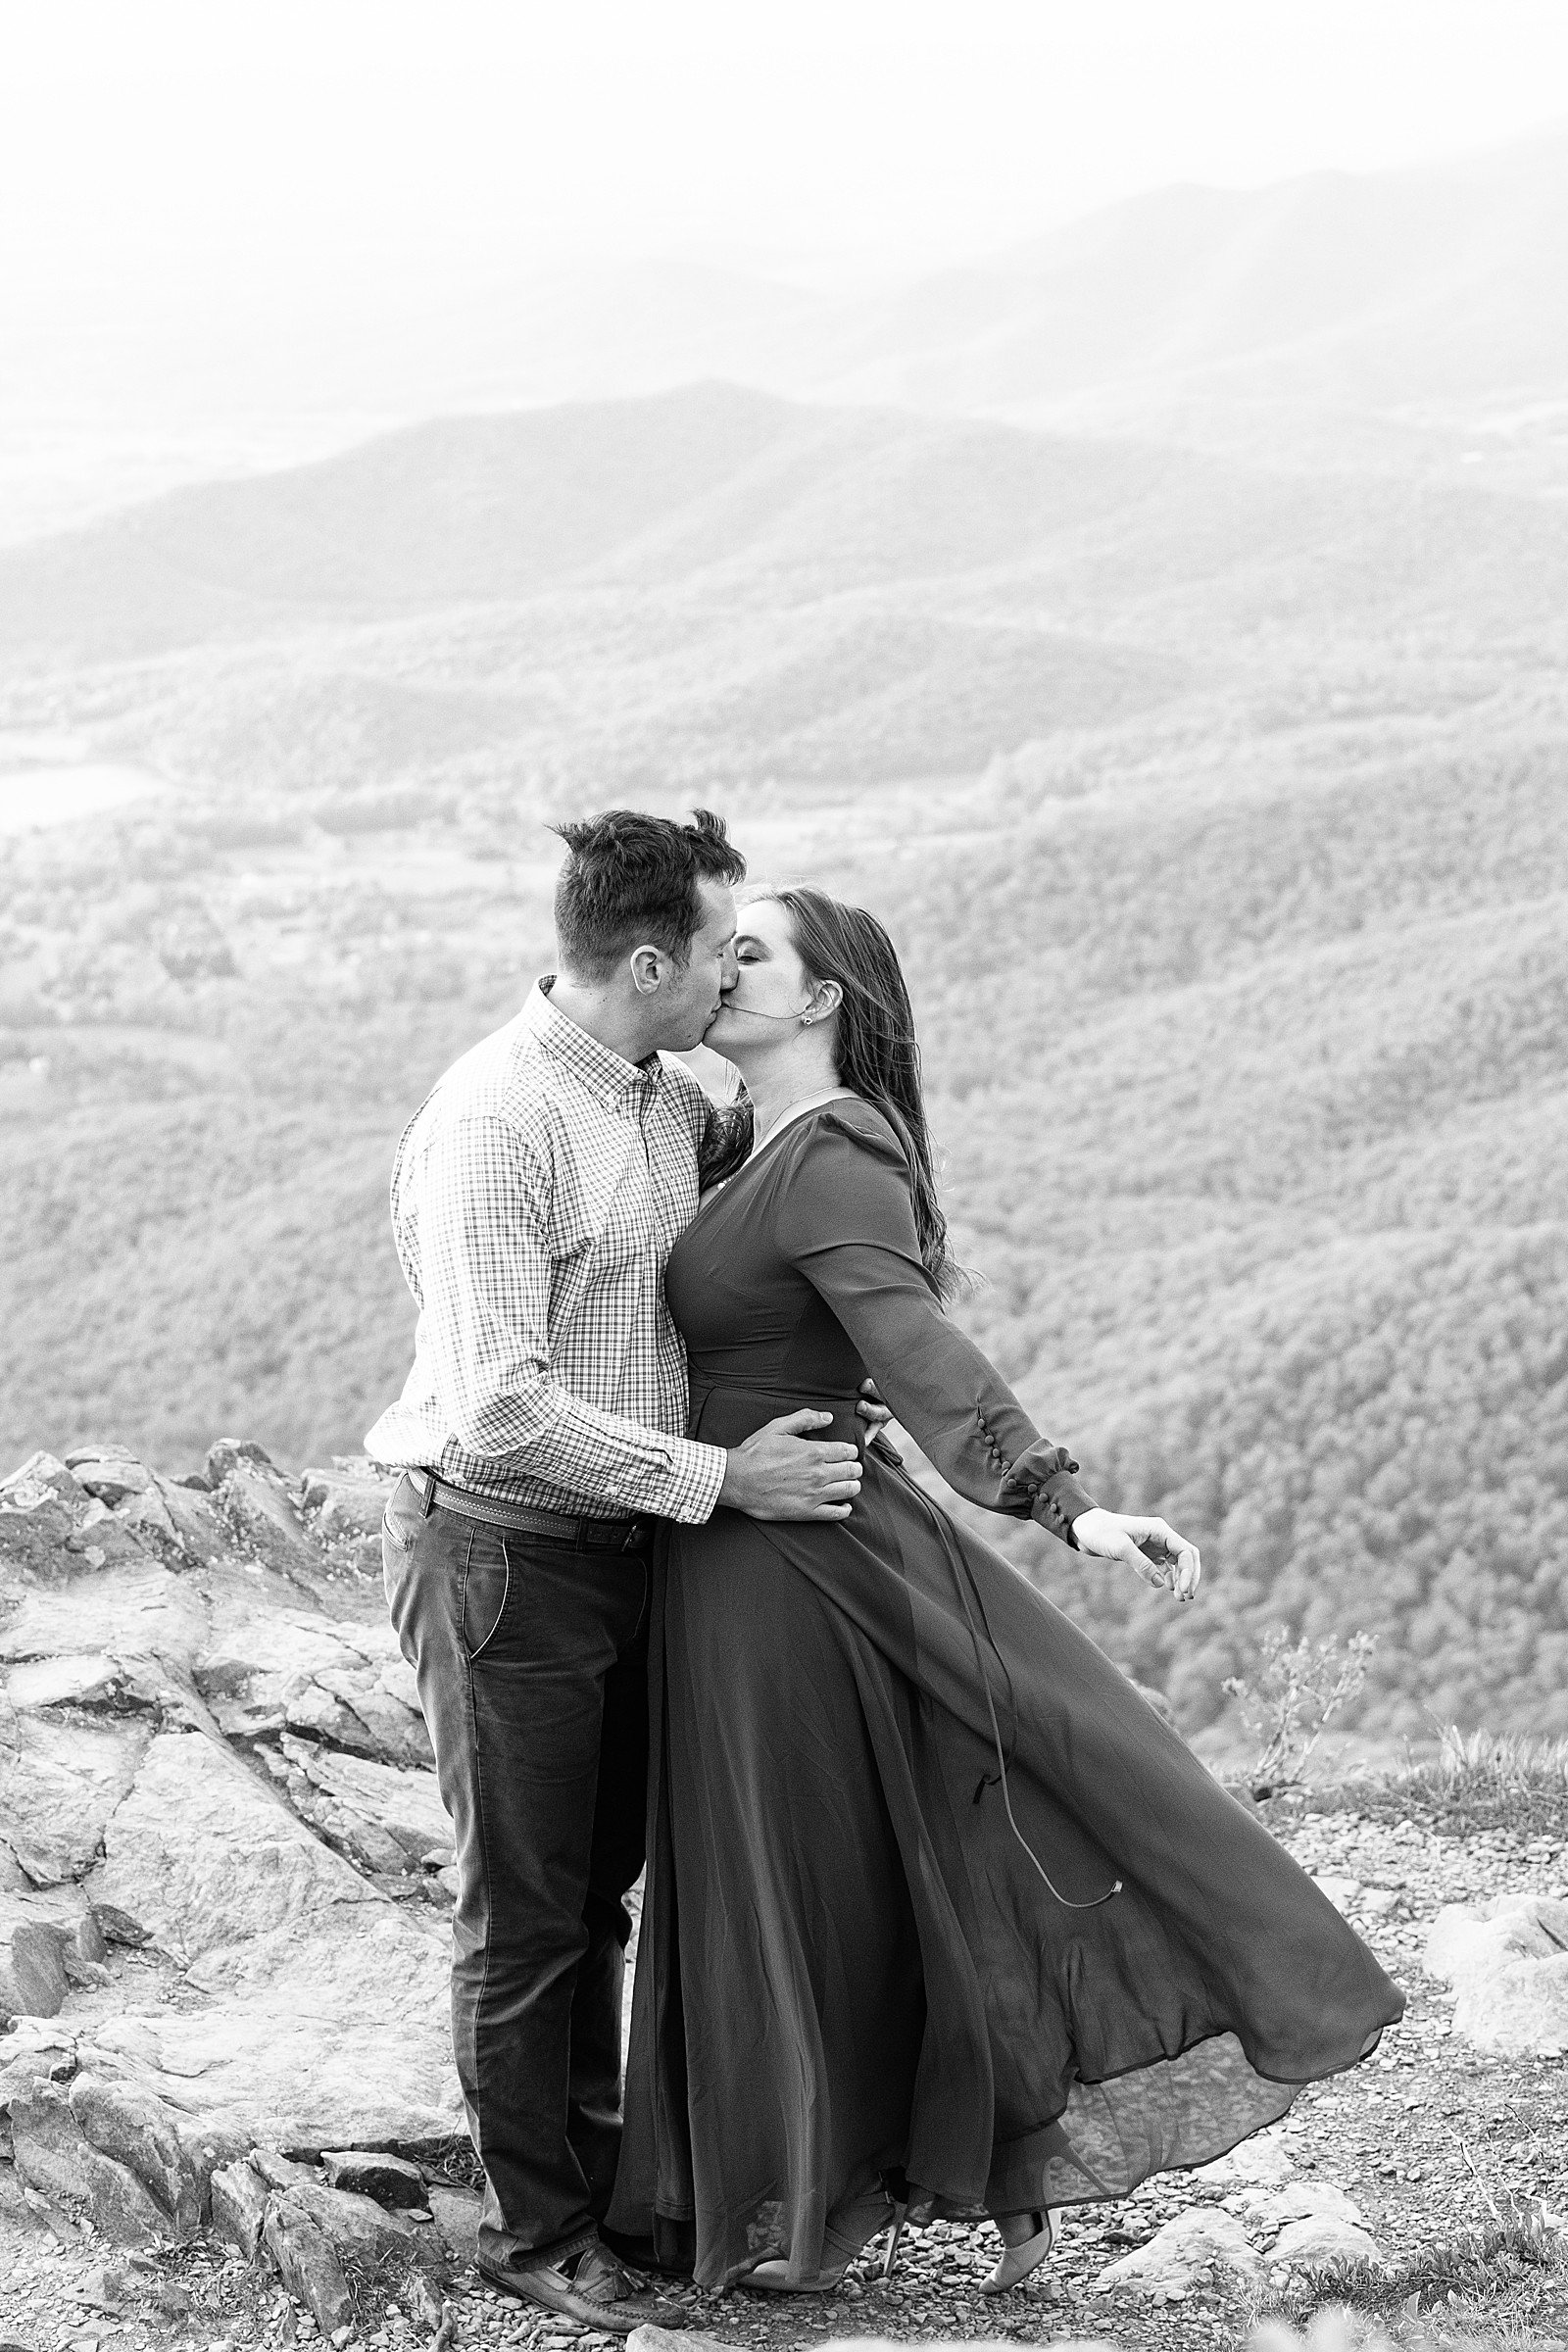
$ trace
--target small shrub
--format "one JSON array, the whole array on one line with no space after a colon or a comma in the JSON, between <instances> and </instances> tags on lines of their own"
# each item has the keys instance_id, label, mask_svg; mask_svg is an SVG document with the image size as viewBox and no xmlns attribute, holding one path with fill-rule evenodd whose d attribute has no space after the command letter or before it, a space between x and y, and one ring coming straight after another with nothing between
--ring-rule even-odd
<instances>
[{"instance_id":1,"label":"small shrub","mask_svg":"<svg viewBox=\"0 0 1568 2352\"><path fill-rule=\"evenodd\" d=\"M1487 2226L1464 2229L1393 2264L1345 2266L1334 2274L1331 2303L1317 2304L1321 2287L1306 2283L1288 2289L1258 2314L1249 2352L1392 2352L1380 2323L1396 2328L1405 2344L1429 2341L1418 2323L1440 2310L1448 2322L1458 2309L1490 2306L1516 2291L1528 2274L1560 2270L1559 2240L1549 2227L1542 2201L1504 2191L1502 2205L1488 2197L1492 2218ZM1494 2333L1462 2339L1480 2348L1499 2340Z\"/></svg>"},{"instance_id":2,"label":"small shrub","mask_svg":"<svg viewBox=\"0 0 1568 2352\"><path fill-rule=\"evenodd\" d=\"M1255 1685L1242 1677L1230 1677L1222 1688L1235 1699L1245 1724L1261 1744L1250 1778L1255 1795L1263 1797L1300 1782L1304 1764L1332 1716L1362 1690L1377 1639L1361 1632L1343 1640L1329 1636L1314 1642L1304 1635L1293 1643L1288 1627L1276 1625L1262 1637L1260 1668Z\"/></svg>"}]
</instances>

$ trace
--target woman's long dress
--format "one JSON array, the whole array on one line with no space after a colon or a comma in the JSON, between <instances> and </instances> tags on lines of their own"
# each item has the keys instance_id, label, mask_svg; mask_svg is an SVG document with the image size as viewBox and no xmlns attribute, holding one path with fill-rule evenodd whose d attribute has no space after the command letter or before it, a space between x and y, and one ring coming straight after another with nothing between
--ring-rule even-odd
<instances>
[{"instance_id":1,"label":"woman's long dress","mask_svg":"<svg viewBox=\"0 0 1568 2352\"><path fill-rule=\"evenodd\" d=\"M722 1509L705 1526L675 1528L655 1595L649 1858L613 2228L694 2261L698 2280L714 2285L780 2252L798 2278L817 2275L826 2216L891 2174L946 2213L1007 2212L1120 2196L1156 2170L1204 2163L1286 2111L1300 2085L1354 2064L1402 2012L1402 1997L1329 1902L1072 1623L873 1447L853 1517L840 1523L761 1522ZM864 1437L854 1406L866 1375L952 1486L980 1503L1060 1527L1076 1465L1044 1442L986 1360L943 1315L919 1258L904 1156L885 1120L861 1101L838 1102L804 1116L707 1201L670 1259L667 1296L690 1351L693 1436L729 1446L795 1406L831 1404L834 1438ZM1058 1894L1050 1891L1009 1825L1004 1797ZM987 1689L1008 1764L1001 1783Z\"/></svg>"}]
</instances>

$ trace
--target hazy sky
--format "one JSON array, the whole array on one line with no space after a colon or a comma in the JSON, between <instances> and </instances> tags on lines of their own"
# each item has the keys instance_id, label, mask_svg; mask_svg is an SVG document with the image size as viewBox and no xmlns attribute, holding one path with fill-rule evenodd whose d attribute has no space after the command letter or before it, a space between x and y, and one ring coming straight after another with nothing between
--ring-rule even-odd
<instances>
[{"instance_id":1,"label":"hazy sky","mask_svg":"<svg viewBox=\"0 0 1568 2352\"><path fill-rule=\"evenodd\" d=\"M845 296L1024 238L1096 206L1179 179L1252 186L1325 166L1366 171L1448 156L1568 120L1568 0L0 0L0 543L63 525L184 479L319 455L434 409L616 394L712 371L758 380L722 319L750 316L750 294L687 277L593 285L578 265L674 256L790 278Z\"/></svg>"},{"instance_id":2,"label":"hazy sky","mask_svg":"<svg viewBox=\"0 0 1568 2352\"><path fill-rule=\"evenodd\" d=\"M0 271L14 319L91 300L118 312L221 260L243 277L316 278L391 266L413 250L448 256L454 270L686 248L741 259L781 257L828 271L868 262L917 267L1016 237L1108 199L1182 176L1245 185L1322 166L1375 169L1507 137L1568 112L1568 9L1563 0L454 0L416 6L404 0L0 0Z\"/></svg>"}]
</instances>

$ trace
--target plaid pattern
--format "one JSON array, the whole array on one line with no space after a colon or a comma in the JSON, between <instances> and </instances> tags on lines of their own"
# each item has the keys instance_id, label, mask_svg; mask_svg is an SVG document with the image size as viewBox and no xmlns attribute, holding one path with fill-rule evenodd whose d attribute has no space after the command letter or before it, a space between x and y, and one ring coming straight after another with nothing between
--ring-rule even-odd
<instances>
[{"instance_id":1,"label":"plaid pattern","mask_svg":"<svg viewBox=\"0 0 1568 2352\"><path fill-rule=\"evenodd\" d=\"M520 1015L460 1058L428 1096L400 1140L391 1191L398 1257L419 1309L414 1366L402 1395L367 1435L367 1451L381 1464L431 1469L460 1489L526 1506L607 1518L654 1514L693 1523L710 1516L725 1473L724 1451L685 1440L688 1395L684 1348L663 1301L663 1275L670 1249L698 1206L698 1152L708 1116L707 1097L679 1064L627 1064L550 1004L547 980L532 992Z\"/></svg>"}]
</instances>

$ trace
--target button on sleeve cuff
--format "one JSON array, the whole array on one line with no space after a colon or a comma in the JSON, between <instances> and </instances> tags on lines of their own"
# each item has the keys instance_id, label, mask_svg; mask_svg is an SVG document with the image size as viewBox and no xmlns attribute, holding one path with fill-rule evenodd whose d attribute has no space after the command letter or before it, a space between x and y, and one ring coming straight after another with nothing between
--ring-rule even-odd
<instances>
[{"instance_id":1,"label":"button on sleeve cuff","mask_svg":"<svg viewBox=\"0 0 1568 2352\"><path fill-rule=\"evenodd\" d=\"M1078 1479L1079 1465L1064 1448L1039 1440L1012 1463L1004 1486L1005 1495L1060 1540L1076 1548L1071 1527L1076 1518L1097 1504Z\"/></svg>"}]
</instances>

